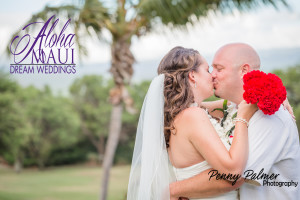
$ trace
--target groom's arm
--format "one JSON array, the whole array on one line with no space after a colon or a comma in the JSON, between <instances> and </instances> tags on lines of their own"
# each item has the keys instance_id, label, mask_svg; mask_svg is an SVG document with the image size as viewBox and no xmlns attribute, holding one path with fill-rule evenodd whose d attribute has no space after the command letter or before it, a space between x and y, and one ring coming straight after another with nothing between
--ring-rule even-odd
<instances>
[{"instance_id":1,"label":"groom's arm","mask_svg":"<svg viewBox=\"0 0 300 200\"><path fill-rule=\"evenodd\" d=\"M209 114L215 118L223 118L223 113L221 111L217 110L216 109L213 113L212 111L217 108L223 108L223 104L224 100L222 98L221 100L211 101L209 101L201 102L201 106L207 109Z\"/></svg>"},{"instance_id":2,"label":"groom's arm","mask_svg":"<svg viewBox=\"0 0 300 200\"><path fill-rule=\"evenodd\" d=\"M205 171L204 171L197 175L188 179L187 179L170 184L170 193L171 197L176 198L182 197L193 198L205 198L210 197L217 196L230 191L234 190L238 188L244 183L244 179L240 179L233 185L232 186L232 182L224 180L216 180L215 178L211 178L209 181L210 175L207 174L213 169L209 169Z\"/></svg>"}]
</instances>

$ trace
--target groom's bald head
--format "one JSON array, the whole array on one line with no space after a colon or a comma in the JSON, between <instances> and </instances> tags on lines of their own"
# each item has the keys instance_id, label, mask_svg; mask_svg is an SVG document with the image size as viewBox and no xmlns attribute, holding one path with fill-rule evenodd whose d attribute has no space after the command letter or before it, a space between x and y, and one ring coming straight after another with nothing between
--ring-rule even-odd
<instances>
[{"instance_id":1,"label":"groom's bald head","mask_svg":"<svg viewBox=\"0 0 300 200\"><path fill-rule=\"evenodd\" d=\"M220 55L227 58L226 59L231 62L234 67L239 67L244 64L248 64L250 68L250 72L252 70L256 70L260 69L260 59L257 53L250 45L243 43L232 43L223 46L216 52L215 56Z\"/></svg>"},{"instance_id":2,"label":"groom's bald head","mask_svg":"<svg viewBox=\"0 0 300 200\"><path fill-rule=\"evenodd\" d=\"M243 75L250 71L260 69L260 59L258 55L254 49L250 45L243 43L232 43L223 46L217 51L214 57L212 65L214 69L212 74L214 81L215 91L215 95L228 100L238 103L242 100L243 88L243 83L242 79Z\"/></svg>"}]
</instances>

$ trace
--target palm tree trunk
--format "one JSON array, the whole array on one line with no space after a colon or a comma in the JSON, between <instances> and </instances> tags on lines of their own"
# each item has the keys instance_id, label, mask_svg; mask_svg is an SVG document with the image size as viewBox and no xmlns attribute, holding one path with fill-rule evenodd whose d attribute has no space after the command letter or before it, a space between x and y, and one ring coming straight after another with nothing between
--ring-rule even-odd
<instances>
[{"instance_id":1,"label":"palm tree trunk","mask_svg":"<svg viewBox=\"0 0 300 200\"><path fill-rule=\"evenodd\" d=\"M114 105L112 109L111 119L110 123L109 136L106 147L104 159L102 167L103 170L102 175L102 184L100 196L100 200L106 200L107 196L108 185L109 181L110 171L113 161L115 153L118 143L121 131L121 125L122 119L121 121L123 107L122 109L122 104L117 104L119 105Z\"/></svg>"},{"instance_id":2,"label":"palm tree trunk","mask_svg":"<svg viewBox=\"0 0 300 200\"><path fill-rule=\"evenodd\" d=\"M14 169L16 173L20 173L22 169L22 162L19 155L17 156L16 157L14 163Z\"/></svg>"},{"instance_id":3,"label":"palm tree trunk","mask_svg":"<svg viewBox=\"0 0 300 200\"><path fill-rule=\"evenodd\" d=\"M104 136L100 136L99 139L97 151L98 151L98 155L99 163L102 163L103 161L105 149L105 138Z\"/></svg>"},{"instance_id":4,"label":"palm tree trunk","mask_svg":"<svg viewBox=\"0 0 300 200\"><path fill-rule=\"evenodd\" d=\"M112 62L110 72L112 73L115 85L115 86L110 92L110 101L113 106L112 108L108 139L105 150L104 158L102 166L102 182L100 194L100 200L107 200L107 193L109 182L110 170L112 166L115 154L119 140L120 136L122 123L122 119L123 103L125 104L126 108L130 108L133 102L128 93L124 85L129 83L131 79L133 72L132 66L134 62L134 57L130 50L130 42L127 40L115 39L113 43L111 48Z\"/></svg>"}]
</instances>

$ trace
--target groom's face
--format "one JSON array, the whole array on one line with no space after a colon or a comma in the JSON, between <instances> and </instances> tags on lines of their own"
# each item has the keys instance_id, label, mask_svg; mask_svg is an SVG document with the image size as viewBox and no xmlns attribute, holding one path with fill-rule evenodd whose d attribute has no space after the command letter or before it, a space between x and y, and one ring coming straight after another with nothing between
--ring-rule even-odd
<instances>
[{"instance_id":1,"label":"groom's face","mask_svg":"<svg viewBox=\"0 0 300 200\"><path fill-rule=\"evenodd\" d=\"M215 96L225 99L232 100L232 98L236 96L236 92L240 89L242 83L241 80L241 73L240 75L239 67L235 66L235 59L233 55L223 50L224 51L218 51L215 55L214 57L212 67L213 65L213 70L212 74L215 92Z\"/></svg>"}]
</instances>

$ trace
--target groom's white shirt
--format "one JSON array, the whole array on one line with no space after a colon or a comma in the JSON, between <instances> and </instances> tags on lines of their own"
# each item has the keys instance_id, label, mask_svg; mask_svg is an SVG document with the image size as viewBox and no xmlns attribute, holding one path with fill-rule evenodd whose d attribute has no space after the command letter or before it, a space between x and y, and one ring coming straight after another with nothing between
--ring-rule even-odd
<instances>
[{"instance_id":1,"label":"groom's white shirt","mask_svg":"<svg viewBox=\"0 0 300 200\"><path fill-rule=\"evenodd\" d=\"M249 156L245 170L253 170L254 173L258 174L262 169L264 174L274 174L273 180L268 180L270 184L268 186L263 182L268 179L258 179L260 180L254 179L262 186L256 186L249 183L244 183L240 189L240 199L243 200L278 200L293 200L300 199L300 156L299 137L297 127L290 114L281 106L279 110L273 115L264 115L260 109L254 114L249 123L248 136L249 134ZM278 186L271 186L274 181L277 182L298 182L298 186L293 185L289 187L284 185L280 187ZM243 173L243 177L246 178L247 173ZM276 174L279 174L276 179L274 179Z\"/></svg>"}]
</instances>

